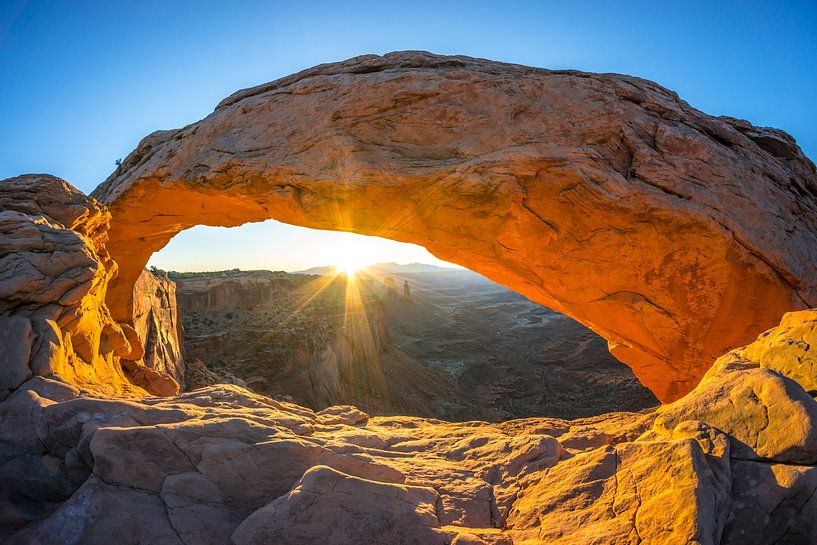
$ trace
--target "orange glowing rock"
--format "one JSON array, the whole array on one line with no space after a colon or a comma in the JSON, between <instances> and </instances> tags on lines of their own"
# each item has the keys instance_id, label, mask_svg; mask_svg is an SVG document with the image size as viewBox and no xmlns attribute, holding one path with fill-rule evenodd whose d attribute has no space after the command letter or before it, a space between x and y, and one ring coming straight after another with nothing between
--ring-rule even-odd
<instances>
[{"instance_id":1,"label":"orange glowing rock","mask_svg":"<svg viewBox=\"0 0 817 545\"><path fill-rule=\"evenodd\" d=\"M162 369L155 370L144 366L143 338L128 325L114 321L105 303L106 289L118 268L105 249L110 213L92 198L87 197L63 180L49 175L23 175L0 182L0 361L0 399L4 398L31 377L51 377L74 385L94 394L141 397L148 394L171 395L179 392L179 384Z\"/></svg>"},{"instance_id":2,"label":"orange glowing rock","mask_svg":"<svg viewBox=\"0 0 817 545\"><path fill-rule=\"evenodd\" d=\"M466 266L594 329L609 341L611 351L665 402L691 391L716 356L745 343L788 311L817 304L817 174L791 137L779 130L754 127L745 121L703 114L656 84L629 76L544 70L468 58L405 52L324 65L229 96L205 120L177 129L150 134L93 195L109 207L113 216L108 249L121 268L107 299L116 320L131 321L131 289L150 256L180 231L199 224L229 226L272 218L297 225L358 232L423 245L440 258Z\"/></svg>"}]
</instances>

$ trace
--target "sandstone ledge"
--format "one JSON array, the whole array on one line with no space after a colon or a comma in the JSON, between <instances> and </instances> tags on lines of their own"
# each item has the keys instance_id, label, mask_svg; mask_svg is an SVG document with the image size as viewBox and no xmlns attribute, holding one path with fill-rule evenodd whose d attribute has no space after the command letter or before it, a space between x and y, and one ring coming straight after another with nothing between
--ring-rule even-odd
<instances>
[{"instance_id":1,"label":"sandstone ledge","mask_svg":"<svg viewBox=\"0 0 817 545\"><path fill-rule=\"evenodd\" d=\"M528 419L495 424L480 422L452 423L412 417L371 417L349 406L318 412L256 395L236 386L212 386L169 399L147 398L138 402L77 396L79 391L48 379L32 378L0 405L0 490L0 532L12 543L108 543L113 531L123 545L150 542L193 544L327 543L554 544L684 543L745 545L800 544L817 540L817 404L791 377L802 371L776 348L776 364L768 365L768 338L782 339L793 330L799 343L817 344L814 328L799 328L813 319L814 310L786 315L783 325L761 336L757 342L723 357L694 392L654 413L612 414L585 420Z\"/></svg>"}]
</instances>

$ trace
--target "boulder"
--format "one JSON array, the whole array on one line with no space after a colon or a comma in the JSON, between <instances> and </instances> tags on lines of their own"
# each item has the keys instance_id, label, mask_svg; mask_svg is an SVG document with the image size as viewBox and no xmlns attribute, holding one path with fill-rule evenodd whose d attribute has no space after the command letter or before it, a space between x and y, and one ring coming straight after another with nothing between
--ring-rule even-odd
<instances>
[{"instance_id":1,"label":"boulder","mask_svg":"<svg viewBox=\"0 0 817 545\"><path fill-rule=\"evenodd\" d=\"M817 344L817 310L805 310L798 312L792 312L784 315L779 326L763 333L757 340L738 352L741 357L756 363L762 368L768 368L797 382L813 397L817 392L817 350L812 350Z\"/></svg>"},{"instance_id":2,"label":"boulder","mask_svg":"<svg viewBox=\"0 0 817 545\"><path fill-rule=\"evenodd\" d=\"M439 523L435 513L437 493L431 488L380 483L348 475L325 466L315 466L306 472L291 492L256 511L241 523L231 537L234 545L261 545L273 543L300 545L323 543L330 545L371 542L398 543L409 545L446 545L451 542L447 534L438 529Z\"/></svg>"},{"instance_id":3,"label":"boulder","mask_svg":"<svg viewBox=\"0 0 817 545\"><path fill-rule=\"evenodd\" d=\"M811 343L817 342L817 331L814 327L815 311L803 311L785 315L779 326L763 333L755 342L731 352L718 359L695 390L676 402L660 407L651 434L667 435L675 426L686 420L700 420L726 433L732 441L732 456L737 459L770 461L781 463L817 465L817 403L803 388L813 388L815 380L813 356L809 353Z\"/></svg>"},{"instance_id":4,"label":"boulder","mask_svg":"<svg viewBox=\"0 0 817 545\"><path fill-rule=\"evenodd\" d=\"M541 480L521 491L507 520L514 542L560 544L591 543L689 543L718 545L729 512L731 476L728 461L728 442L723 435L709 428L695 433L678 433L671 440L627 443L593 450L562 462L548 472Z\"/></svg>"}]
</instances>

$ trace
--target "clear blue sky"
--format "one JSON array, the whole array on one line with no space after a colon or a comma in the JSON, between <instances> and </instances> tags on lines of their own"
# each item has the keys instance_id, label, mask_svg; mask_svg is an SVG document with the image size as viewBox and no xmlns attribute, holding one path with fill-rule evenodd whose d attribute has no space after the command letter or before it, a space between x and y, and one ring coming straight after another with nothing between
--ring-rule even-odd
<instances>
[{"instance_id":1,"label":"clear blue sky","mask_svg":"<svg viewBox=\"0 0 817 545\"><path fill-rule=\"evenodd\" d=\"M684 99L703 111L749 119L752 123L779 127L794 135L808 156L817 159L817 0L794 2L506 2L452 1L361 2L121 1L108 2L3 0L0 9L0 179L24 172L46 172L61 176L88 193L114 169L114 161L130 152L142 137L155 130L179 127L209 114L219 100L235 90L281 77L310 66L363 54L409 49L476 56L542 67L627 73L651 79L678 92ZM269 221L253 231L279 243L270 252L283 257L299 235L290 228ZM193 257L208 237L198 228L176 238L166 252L178 247ZM222 237L234 251L251 238L242 228ZM206 253L212 263L231 260L224 248L209 247ZM278 259L279 268L294 268L311 263L285 263Z\"/></svg>"}]
</instances>

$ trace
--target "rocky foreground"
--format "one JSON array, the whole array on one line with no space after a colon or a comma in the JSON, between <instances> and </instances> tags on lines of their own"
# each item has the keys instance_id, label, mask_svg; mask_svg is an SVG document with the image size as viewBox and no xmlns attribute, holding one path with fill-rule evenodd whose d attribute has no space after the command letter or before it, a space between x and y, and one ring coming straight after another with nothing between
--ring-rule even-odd
<instances>
[{"instance_id":1,"label":"rocky foreground","mask_svg":"<svg viewBox=\"0 0 817 545\"><path fill-rule=\"evenodd\" d=\"M755 343L721 357L693 393L654 412L610 414L586 420L524 419L495 424L480 422L453 423L412 417L370 417L351 406L336 406L318 412L259 396L237 386L217 385L168 399L146 398L138 401L82 396L78 388L47 378L33 377L0 405L2 460L0 479L3 492L0 529L10 544L97 544L116 543L209 544L357 544L361 543L430 544L670 544L799 545L817 542L817 403L804 389L817 390L817 310L787 314L779 327L763 334Z\"/></svg>"},{"instance_id":2,"label":"rocky foreground","mask_svg":"<svg viewBox=\"0 0 817 545\"><path fill-rule=\"evenodd\" d=\"M295 544L410 543L425 544L624 543L773 545L817 542L817 387L817 311L794 312L752 344L720 358L692 393L651 413L615 413L584 420L524 419L495 424L402 417L371 418L352 406L334 406L319 412L254 394L237 386L217 385L176 396L179 386L151 355L173 352L144 350L146 330L113 321L104 302L105 285L116 265L105 253L106 210L59 179L46 176L25 176L0 182L2 249L0 276L0 394L0 536L9 544L108 544L113 539L122 544ZM158 310L146 323L161 322Z\"/></svg>"}]
</instances>

